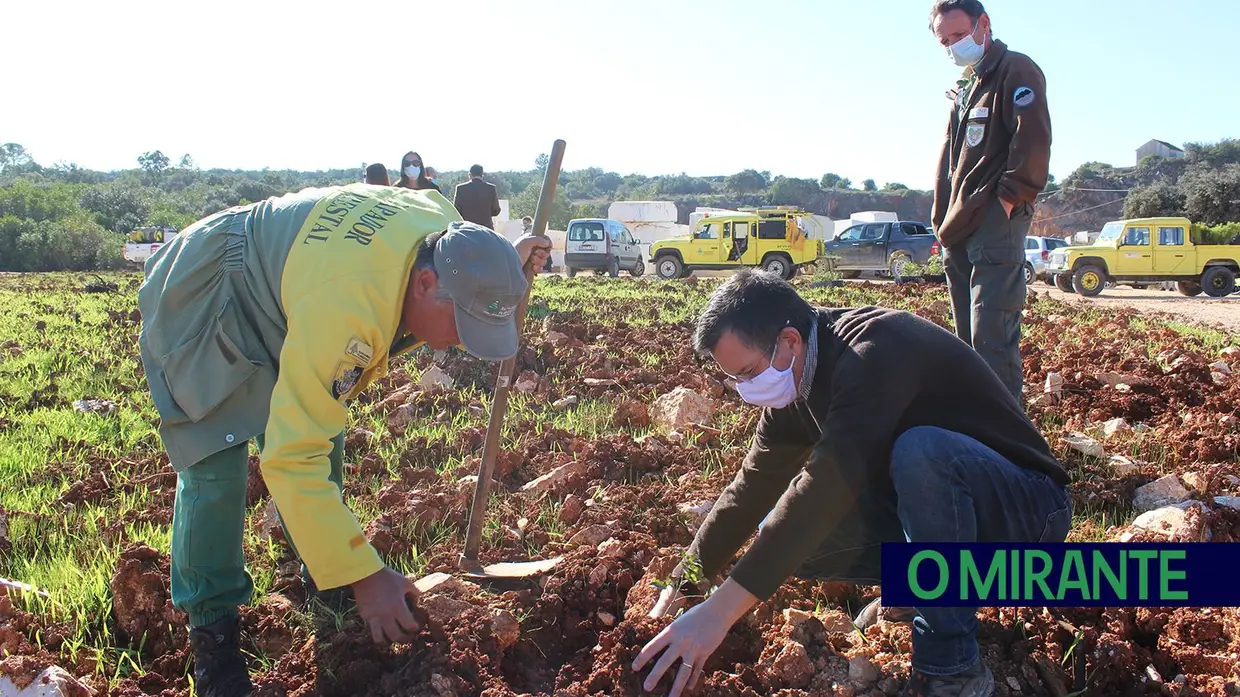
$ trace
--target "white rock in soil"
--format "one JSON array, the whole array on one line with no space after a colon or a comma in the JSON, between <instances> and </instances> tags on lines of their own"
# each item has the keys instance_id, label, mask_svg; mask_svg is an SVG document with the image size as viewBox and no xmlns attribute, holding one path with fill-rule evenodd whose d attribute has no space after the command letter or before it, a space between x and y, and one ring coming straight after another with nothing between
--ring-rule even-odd
<instances>
[{"instance_id":1,"label":"white rock in soil","mask_svg":"<svg viewBox=\"0 0 1240 697\"><path fill-rule=\"evenodd\" d=\"M1210 367L1213 371L1225 374L1232 374L1232 367L1226 362L1221 360L1210 364Z\"/></svg>"},{"instance_id":2,"label":"white rock in soil","mask_svg":"<svg viewBox=\"0 0 1240 697\"><path fill-rule=\"evenodd\" d=\"M1082 433L1074 432L1065 437L1065 442L1073 449L1088 456L1101 459L1106 457L1106 451L1102 444L1096 440Z\"/></svg>"},{"instance_id":3,"label":"white rock in soil","mask_svg":"<svg viewBox=\"0 0 1240 697\"><path fill-rule=\"evenodd\" d=\"M532 371L525 371L517 378L513 384L513 388L516 392L528 394L537 390L539 382L539 376Z\"/></svg>"},{"instance_id":4,"label":"white rock in soil","mask_svg":"<svg viewBox=\"0 0 1240 697\"><path fill-rule=\"evenodd\" d=\"M1056 398L1054 394L1046 393L1036 395L1028 401L1029 407L1047 407L1052 406L1056 403Z\"/></svg>"},{"instance_id":5,"label":"white rock in soil","mask_svg":"<svg viewBox=\"0 0 1240 697\"><path fill-rule=\"evenodd\" d=\"M438 386L450 389L453 387L453 379L437 365L433 365L422 374L418 384L423 388L427 389Z\"/></svg>"},{"instance_id":6,"label":"white rock in soil","mask_svg":"<svg viewBox=\"0 0 1240 697\"><path fill-rule=\"evenodd\" d=\"M552 403L553 410L561 411L578 405L579 401L578 397L574 395L569 395Z\"/></svg>"},{"instance_id":7,"label":"white rock in soil","mask_svg":"<svg viewBox=\"0 0 1240 697\"><path fill-rule=\"evenodd\" d=\"M95 691L79 681L68 672L56 666L49 666L36 676L26 685L24 680L20 690L17 684L7 676L0 676L0 697L93 697Z\"/></svg>"},{"instance_id":8,"label":"white rock in soil","mask_svg":"<svg viewBox=\"0 0 1240 697\"><path fill-rule=\"evenodd\" d=\"M687 515L699 522L703 521L712 509L715 502L711 500L707 500L696 504L686 503L679 504L677 508L680 513Z\"/></svg>"},{"instance_id":9,"label":"white rock in soil","mask_svg":"<svg viewBox=\"0 0 1240 697\"><path fill-rule=\"evenodd\" d=\"M1044 393L1059 396L1062 392L1064 381L1064 377L1059 373L1050 371L1047 375L1044 387Z\"/></svg>"},{"instance_id":10,"label":"white rock in soil","mask_svg":"<svg viewBox=\"0 0 1240 697\"><path fill-rule=\"evenodd\" d=\"M579 545L596 547L604 541L611 535L611 531L607 526L603 525L595 524L582 529L572 536L568 541L570 545Z\"/></svg>"},{"instance_id":11,"label":"white rock in soil","mask_svg":"<svg viewBox=\"0 0 1240 697\"><path fill-rule=\"evenodd\" d=\"M520 491L524 493L542 493L550 490L563 481L576 474L584 473L588 465L585 461L574 461L558 467L523 486Z\"/></svg>"},{"instance_id":12,"label":"white rock in soil","mask_svg":"<svg viewBox=\"0 0 1240 697\"><path fill-rule=\"evenodd\" d=\"M1124 418L1114 418L1103 423L1103 432L1106 437L1112 437L1117 433L1131 431L1132 427Z\"/></svg>"},{"instance_id":13,"label":"white rock in soil","mask_svg":"<svg viewBox=\"0 0 1240 697\"><path fill-rule=\"evenodd\" d=\"M689 424L709 425L714 415L714 404L709 398L685 387L681 386L655 400L650 409L650 419L656 424L662 427L665 433L685 428Z\"/></svg>"},{"instance_id":14,"label":"white rock in soil","mask_svg":"<svg viewBox=\"0 0 1240 697\"><path fill-rule=\"evenodd\" d=\"M849 680L861 686L867 687L877 682L880 676L878 670L868 658L862 656L858 656L849 660L848 675Z\"/></svg>"},{"instance_id":15,"label":"white rock in soil","mask_svg":"<svg viewBox=\"0 0 1240 697\"><path fill-rule=\"evenodd\" d=\"M1167 506L1143 513L1133 521L1133 526L1140 529L1165 535L1172 541L1183 542L1201 542L1205 532L1199 516L1195 522L1189 520L1187 507L1177 506Z\"/></svg>"},{"instance_id":16,"label":"white rock in soil","mask_svg":"<svg viewBox=\"0 0 1240 697\"><path fill-rule=\"evenodd\" d=\"M1136 489L1133 503L1134 507L1143 512L1148 511L1187 500L1190 496L1190 492L1184 487L1178 477L1174 474L1169 474Z\"/></svg>"},{"instance_id":17,"label":"white rock in soil","mask_svg":"<svg viewBox=\"0 0 1240 697\"><path fill-rule=\"evenodd\" d=\"M1227 415L1220 418L1219 422L1219 426L1226 431L1232 431L1240 429L1240 419L1232 415Z\"/></svg>"},{"instance_id":18,"label":"white rock in soil","mask_svg":"<svg viewBox=\"0 0 1240 697\"><path fill-rule=\"evenodd\" d=\"M624 556L623 543L615 538L610 538L598 544L597 549L600 556L607 557L620 558Z\"/></svg>"},{"instance_id":19,"label":"white rock in soil","mask_svg":"<svg viewBox=\"0 0 1240 697\"><path fill-rule=\"evenodd\" d=\"M1134 375L1107 371L1095 374L1095 378L1099 381L1113 388L1123 385L1133 386L1145 384L1147 382L1144 378Z\"/></svg>"},{"instance_id":20,"label":"white rock in soil","mask_svg":"<svg viewBox=\"0 0 1240 697\"><path fill-rule=\"evenodd\" d=\"M616 617L612 614L604 611L599 611L596 616L604 626L610 627L614 625L616 621Z\"/></svg>"},{"instance_id":21,"label":"white rock in soil","mask_svg":"<svg viewBox=\"0 0 1240 697\"><path fill-rule=\"evenodd\" d=\"M1211 378L1213 382L1217 385L1222 385L1226 383L1228 379L1228 375L1217 371L1211 372Z\"/></svg>"},{"instance_id":22,"label":"white rock in soil","mask_svg":"<svg viewBox=\"0 0 1240 697\"><path fill-rule=\"evenodd\" d=\"M1113 455L1108 462L1110 468L1115 475L1121 477L1136 473L1139 469L1139 464L1127 457L1118 455Z\"/></svg>"},{"instance_id":23,"label":"white rock in soil","mask_svg":"<svg viewBox=\"0 0 1240 697\"><path fill-rule=\"evenodd\" d=\"M1213 499L1216 505L1233 509L1240 510L1240 497L1234 496L1217 496Z\"/></svg>"},{"instance_id":24,"label":"white rock in soil","mask_svg":"<svg viewBox=\"0 0 1240 697\"><path fill-rule=\"evenodd\" d=\"M1162 676L1152 664L1147 666L1145 673L1147 677L1150 681L1160 685L1164 682Z\"/></svg>"},{"instance_id":25,"label":"white rock in soil","mask_svg":"<svg viewBox=\"0 0 1240 697\"><path fill-rule=\"evenodd\" d=\"M1181 476L1182 483L1190 490L1198 492L1204 492L1206 487L1206 480L1203 474L1195 472L1190 472Z\"/></svg>"},{"instance_id":26,"label":"white rock in soil","mask_svg":"<svg viewBox=\"0 0 1240 697\"><path fill-rule=\"evenodd\" d=\"M1240 360L1240 347L1230 346L1225 348L1220 352L1220 356L1225 360L1230 362Z\"/></svg>"}]
</instances>

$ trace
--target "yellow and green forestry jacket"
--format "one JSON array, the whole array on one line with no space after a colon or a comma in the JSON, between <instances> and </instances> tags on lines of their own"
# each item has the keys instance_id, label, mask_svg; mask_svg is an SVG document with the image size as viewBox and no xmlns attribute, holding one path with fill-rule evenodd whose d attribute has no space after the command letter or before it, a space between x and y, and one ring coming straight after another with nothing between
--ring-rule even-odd
<instances>
[{"instance_id":1,"label":"yellow and green forestry jacket","mask_svg":"<svg viewBox=\"0 0 1240 697\"><path fill-rule=\"evenodd\" d=\"M161 417L160 433L175 469L181 471L208 456L265 433L261 471L293 541L318 586L325 589L351 584L384 566L328 476L331 439L346 427L346 401L387 371L389 357L419 345L402 327L402 305L419 242L461 218L451 203L438 192L355 184L341 187L314 188L223 211L192 225L149 258L138 300L143 320L139 343L152 397Z\"/></svg>"}]
</instances>

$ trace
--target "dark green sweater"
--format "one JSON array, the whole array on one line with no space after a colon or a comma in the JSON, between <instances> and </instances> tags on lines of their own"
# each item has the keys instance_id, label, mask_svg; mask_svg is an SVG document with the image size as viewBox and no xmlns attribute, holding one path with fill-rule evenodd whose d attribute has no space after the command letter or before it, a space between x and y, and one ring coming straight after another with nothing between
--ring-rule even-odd
<instances>
[{"instance_id":1,"label":"dark green sweater","mask_svg":"<svg viewBox=\"0 0 1240 697\"><path fill-rule=\"evenodd\" d=\"M729 576L761 600L767 600L828 535L831 525L854 506L864 486L890 486L889 455L898 436L914 426L934 426L973 437L1018 465L1049 474L1056 482L1066 485L1070 478L1019 403L977 353L955 335L913 314L882 308L819 309L819 348L814 380L808 399L781 409L764 409L750 451L732 483L726 488L704 522L688 552L697 555L704 578L715 578L769 512L771 517Z\"/></svg>"}]
</instances>

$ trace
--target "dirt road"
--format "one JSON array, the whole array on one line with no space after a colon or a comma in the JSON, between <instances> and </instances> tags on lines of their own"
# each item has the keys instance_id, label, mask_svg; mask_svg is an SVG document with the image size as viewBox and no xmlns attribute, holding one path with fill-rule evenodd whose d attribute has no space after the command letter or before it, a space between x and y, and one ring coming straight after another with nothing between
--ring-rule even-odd
<instances>
[{"instance_id":1,"label":"dirt road","mask_svg":"<svg viewBox=\"0 0 1240 697\"><path fill-rule=\"evenodd\" d=\"M1174 291L1163 291L1155 289L1135 290L1126 286L1106 289L1100 295L1093 298L1084 298L1074 293L1068 294L1038 281L1031 287L1041 294L1049 292L1052 298L1073 302L1090 303L1100 306L1132 307L1144 313L1165 313L1180 320L1216 326L1232 333L1240 333L1240 296L1234 295L1227 298L1217 299L1202 295L1195 297L1185 297Z\"/></svg>"}]
</instances>

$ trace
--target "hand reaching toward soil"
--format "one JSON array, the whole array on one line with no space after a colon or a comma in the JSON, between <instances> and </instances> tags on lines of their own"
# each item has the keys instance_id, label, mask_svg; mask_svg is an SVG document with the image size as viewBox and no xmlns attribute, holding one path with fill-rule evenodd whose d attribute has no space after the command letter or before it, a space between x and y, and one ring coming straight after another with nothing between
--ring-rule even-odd
<instances>
[{"instance_id":1,"label":"hand reaching toward soil","mask_svg":"<svg viewBox=\"0 0 1240 697\"><path fill-rule=\"evenodd\" d=\"M662 590L656 603L648 615L649 618L656 619L668 615L675 615L685 604L683 595L679 591L675 583L666 587Z\"/></svg>"},{"instance_id":2,"label":"hand reaching toward soil","mask_svg":"<svg viewBox=\"0 0 1240 697\"><path fill-rule=\"evenodd\" d=\"M652 691L672 665L679 659L680 665L675 675L669 697L678 697L687 689L691 689L697 684L706 662L719 646L733 625L757 603L757 598L733 580L729 579L703 603L690 609L661 632L642 649L632 666L634 671L640 671L656 656L662 653L643 684L643 689L648 692ZM677 600L679 593L665 589L651 614L653 618L658 611L665 613Z\"/></svg>"},{"instance_id":3,"label":"hand reaching toward soil","mask_svg":"<svg viewBox=\"0 0 1240 697\"><path fill-rule=\"evenodd\" d=\"M419 594L412 581L402 574L386 567L373 574L352 584L357 610L370 632L375 644L409 642L420 627L412 613L410 605L417 602Z\"/></svg>"}]
</instances>

